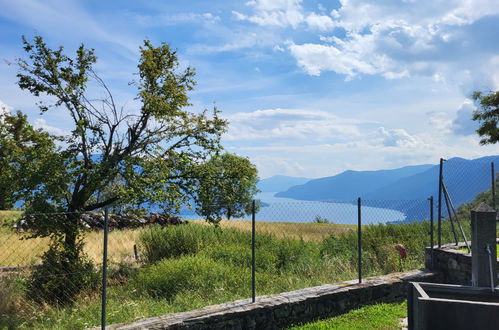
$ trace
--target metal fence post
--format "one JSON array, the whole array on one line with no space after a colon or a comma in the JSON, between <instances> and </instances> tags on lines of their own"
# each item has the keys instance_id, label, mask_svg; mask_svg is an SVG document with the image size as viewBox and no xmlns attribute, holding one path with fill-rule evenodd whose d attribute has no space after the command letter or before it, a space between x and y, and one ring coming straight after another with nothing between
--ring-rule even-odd
<instances>
[{"instance_id":1,"label":"metal fence post","mask_svg":"<svg viewBox=\"0 0 499 330\"><path fill-rule=\"evenodd\" d=\"M362 236L361 223L362 225L361 216L361 198L359 197L357 201L358 217L358 273L359 283L362 283Z\"/></svg>"},{"instance_id":2,"label":"metal fence post","mask_svg":"<svg viewBox=\"0 0 499 330\"><path fill-rule=\"evenodd\" d=\"M256 233L255 212L256 210L255 205L255 200L253 200L252 203L252 284L252 302L254 303L256 299L256 290L255 271L255 237Z\"/></svg>"},{"instance_id":3,"label":"metal fence post","mask_svg":"<svg viewBox=\"0 0 499 330\"><path fill-rule=\"evenodd\" d=\"M105 330L106 324L106 313L107 291L107 267L108 233L108 210L106 207L104 218L104 232L103 253L102 276L102 299L101 322L101 330Z\"/></svg>"},{"instance_id":4,"label":"metal fence post","mask_svg":"<svg viewBox=\"0 0 499 330\"><path fill-rule=\"evenodd\" d=\"M492 187L491 185L492 201L492 206L496 211L496 205L495 188L495 175L494 162L491 162L491 181Z\"/></svg>"},{"instance_id":5,"label":"metal fence post","mask_svg":"<svg viewBox=\"0 0 499 330\"><path fill-rule=\"evenodd\" d=\"M443 162L446 161L442 158L440 158L439 177L438 199L438 215L437 213L438 220L437 218L438 224L438 246L440 249L442 244L441 239L441 229L442 213L441 215L442 209L442 193L443 173Z\"/></svg>"},{"instance_id":6,"label":"metal fence post","mask_svg":"<svg viewBox=\"0 0 499 330\"><path fill-rule=\"evenodd\" d=\"M433 196L431 196L428 198L430 205L430 238L431 264L431 268L433 271L434 267L434 221L433 206L434 208L433 201Z\"/></svg>"}]
</instances>

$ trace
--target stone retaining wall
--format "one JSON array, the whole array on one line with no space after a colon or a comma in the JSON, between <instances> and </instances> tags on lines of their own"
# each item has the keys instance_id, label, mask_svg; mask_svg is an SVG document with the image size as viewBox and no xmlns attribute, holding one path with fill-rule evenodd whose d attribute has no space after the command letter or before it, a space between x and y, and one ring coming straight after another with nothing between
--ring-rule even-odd
<instances>
[{"instance_id":1,"label":"stone retaining wall","mask_svg":"<svg viewBox=\"0 0 499 330\"><path fill-rule=\"evenodd\" d=\"M458 248L466 248L465 242L461 242L457 245L453 244L444 245L440 248L434 248L433 251L434 256L433 269L431 262L431 248L427 247L425 250L425 265L426 269L429 269L440 274L440 279L441 283L465 285L471 285L472 271L471 262L472 264L472 259L471 254L464 251L459 251Z\"/></svg>"},{"instance_id":2,"label":"stone retaining wall","mask_svg":"<svg viewBox=\"0 0 499 330\"><path fill-rule=\"evenodd\" d=\"M433 273L418 270L402 273L395 273L383 276L364 279L360 285L357 280L344 282L337 284L331 284L278 294L258 297L256 303L251 303L250 299L241 300L207 307L192 311L167 315L141 320L133 323L109 325L107 329L276 329L285 327L295 324L333 316L344 313L352 309L378 302L400 301L405 299L407 294L407 285L409 281L423 281L428 282L435 281L437 277Z\"/></svg>"}]
</instances>

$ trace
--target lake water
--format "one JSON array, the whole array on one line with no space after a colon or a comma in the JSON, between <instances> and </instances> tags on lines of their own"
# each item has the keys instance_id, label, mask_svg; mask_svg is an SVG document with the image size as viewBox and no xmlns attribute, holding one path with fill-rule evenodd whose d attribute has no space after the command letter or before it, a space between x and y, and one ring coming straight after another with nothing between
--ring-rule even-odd
<instances>
[{"instance_id":1,"label":"lake water","mask_svg":"<svg viewBox=\"0 0 499 330\"><path fill-rule=\"evenodd\" d=\"M268 206L261 207L256 216L256 221L279 222L303 222L307 223L314 222L315 218L319 217L327 219L330 223L345 224L357 224L357 205L348 203L342 203L311 201L297 200L285 198L279 198L274 196L275 192L266 192L257 194L257 199L259 199ZM375 224L396 221L401 221L405 219L405 215L401 212L390 209L362 206L362 224ZM180 214L185 218L203 218L196 214L191 212L187 213L183 212ZM252 216L246 216L240 220L250 220Z\"/></svg>"}]
</instances>

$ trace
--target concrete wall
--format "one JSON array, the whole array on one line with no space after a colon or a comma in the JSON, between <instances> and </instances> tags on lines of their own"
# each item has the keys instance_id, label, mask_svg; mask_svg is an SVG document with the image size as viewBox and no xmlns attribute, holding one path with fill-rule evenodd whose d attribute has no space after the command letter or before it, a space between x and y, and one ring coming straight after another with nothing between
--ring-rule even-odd
<instances>
[{"instance_id":1,"label":"concrete wall","mask_svg":"<svg viewBox=\"0 0 499 330\"><path fill-rule=\"evenodd\" d=\"M344 313L352 309L377 302L400 301L406 298L408 281L421 281L430 282L436 279L433 273L418 270L402 273L395 273L383 276L364 279L362 284L358 284L356 280L344 282L337 284L330 284L274 295L257 297L256 303L252 303L249 299L236 301L223 304L205 307L197 310L141 320L133 323L109 325L107 329L277 329L295 324L333 316Z\"/></svg>"}]
</instances>

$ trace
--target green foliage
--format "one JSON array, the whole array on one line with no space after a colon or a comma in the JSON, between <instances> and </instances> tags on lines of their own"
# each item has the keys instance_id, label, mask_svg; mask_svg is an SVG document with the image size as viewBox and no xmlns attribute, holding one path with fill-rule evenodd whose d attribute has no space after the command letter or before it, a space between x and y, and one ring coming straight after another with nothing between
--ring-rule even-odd
<instances>
[{"instance_id":1,"label":"green foliage","mask_svg":"<svg viewBox=\"0 0 499 330\"><path fill-rule=\"evenodd\" d=\"M326 224L330 223L328 219L324 217L319 216L321 215L316 215L316 217L314 219L314 223L325 224Z\"/></svg>"},{"instance_id":2,"label":"green foliage","mask_svg":"<svg viewBox=\"0 0 499 330\"><path fill-rule=\"evenodd\" d=\"M401 224L385 224L362 226L362 247L363 269L365 274L384 274L392 272L417 268L422 266L421 262L424 258L424 248L429 245L429 221ZM354 267L357 263L357 231L350 231L337 237L331 236L323 241L320 248L322 257L340 256ZM407 258L402 261L398 253L395 249L395 244L402 244L407 250ZM450 226L447 220L444 224L444 230ZM445 240L450 233L445 230Z\"/></svg>"},{"instance_id":3,"label":"green foliage","mask_svg":"<svg viewBox=\"0 0 499 330\"><path fill-rule=\"evenodd\" d=\"M216 261L235 266L245 269L250 269L252 264L252 254L251 247L235 243L228 244L209 246L200 253ZM255 259L255 266L257 271L275 271L278 264L278 256L270 251L259 249Z\"/></svg>"},{"instance_id":4,"label":"green foliage","mask_svg":"<svg viewBox=\"0 0 499 330\"><path fill-rule=\"evenodd\" d=\"M251 214L252 208L252 201L258 190L256 186L258 179L256 167L246 158L238 156L234 154L224 153L225 154L215 156L198 167L198 173L199 180L197 188L196 201L198 205L196 211L200 214L206 217L208 221L216 224L220 222L224 216L228 219L240 217Z\"/></svg>"},{"instance_id":5,"label":"green foliage","mask_svg":"<svg viewBox=\"0 0 499 330\"><path fill-rule=\"evenodd\" d=\"M97 61L94 50L79 46L74 57L66 55L63 48L51 49L39 35L32 42L22 38L27 58L18 59L19 73L19 86L36 96L49 95L53 103L40 103L41 112L65 109L74 123L70 136L66 136L67 146L56 153L63 167L58 167L61 178L56 180L51 175L40 179L38 189L26 199L31 208L44 212L48 210L89 211L113 204L135 205L145 202L160 203L166 208L176 208L192 194L195 181L194 168L221 149L219 141L227 123L218 117L219 111L215 109L211 118L206 112L190 113L183 108L189 104L187 92L194 87L194 71L190 68L179 70L179 61L175 52L166 44L155 46L146 40L140 50L137 80L131 83L137 90L137 97L141 104L139 109L127 111L115 104L111 92L92 67ZM93 95L89 86L102 89L100 93ZM77 238L78 233L67 233Z\"/></svg>"},{"instance_id":6,"label":"green foliage","mask_svg":"<svg viewBox=\"0 0 499 330\"><path fill-rule=\"evenodd\" d=\"M472 119L479 122L480 126L477 131L478 135L482 138L480 142L482 145L489 144L493 144L499 142L499 91L498 91L485 94L481 92L474 92L473 99L478 102L480 108L474 112Z\"/></svg>"},{"instance_id":7,"label":"green foliage","mask_svg":"<svg viewBox=\"0 0 499 330\"><path fill-rule=\"evenodd\" d=\"M99 274L95 272L93 264L82 252L82 246L80 243L76 250L61 248L62 244L52 244L49 249L42 257L42 264L34 270L29 280L27 290L29 298L39 303L48 303L53 305L62 306L74 303L77 297L83 290L96 288L99 280Z\"/></svg>"},{"instance_id":8,"label":"green foliage","mask_svg":"<svg viewBox=\"0 0 499 330\"><path fill-rule=\"evenodd\" d=\"M184 255L194 254L200 251L205 244L209 244L216 239L216 228L207 228L200 225L192 225L188 225L161 227L157 226L146 230L140 233L138 245L142 255L148 263L154 263L162 259L178 257Z\"/></svg>"},{"instance_id":9,"label":"green foliage","mask_svg":"<svg viewBox=\"0 0 499 330\"><path fill-rule=\"evenodd\" d=\"M187 93L194 87L194 71L190 68L181 71L177 53L166 44L155 46L146 40L140 50L137 80L131 83L137 90L137 99L141 103L138 109L125 109L116 104L111 91L93 69L97 59L93 50L81 45L73 57L66 55L62 46L55 49L50 48L39 35L31 42L23 37L23 46L27 57L18 59L18 86L37 97L43 96L44 101L37 102L41 112L54 111L66 111L73 125L71 133L64 137L65 147L56 150L52 148L45 158L37 149L32 159L41 160L42 167L52 171L38 171L37 165L32 169L32 173L40 173L29 184L15 189L30 191L24 197L28 213L70 212L67 217L27 217L26 226L30 231L30 237L51 237L53 245L50 253L44 259L44 265L38 273L50 272L50 267L61 265L64 269L85 268L86 263L78 251L83 227L76 214L110 206L138 205L145 202L160 203L166 210L177 209L194 194L197 166L221 150L220 137L228 123L218 117L219 111L215 108L211 117L207 112L193 113L183 109L190 104ZM49 290L60 293L56 279L46 282L43 295L50 301L57 301L50 294ZM86 284L70 283L75 294ZM49 136L39 134L42 141L50 141ZM40 278L33 278L34 283L44 284ZM19 122L25 123L26 119L19 114Z\"/></svg>"},{"instance_id":10,"label":"green foliage","mask_svg":"<svg viewBox=\"0 0 499 330\"><path fill-rule=\"evenodd\" d=\"M134 285L142 292L146 292L152 296L157 298L172 299L177 293L188 291L196 291L202 295L216 294L217 291L229 288L237 292L246 287L248 279L241 275L243 270L220 263L206 257L198 256L184 256L177 259L165 259L156 264L141 270L133 281Z\"/></svg>"},{"instance_id":11,"label":"green foliage","mask_svg":"<svg viewBox=\"0 0 499 330\"><path fill-rule=\"evenodd\" d=\"M18 111L14 114L0 112L0 210L4 210L12 208L14 203L23 197L23 191L26 195L30 189L35 189L41 177L52 174L50 164L55 163L50 158L56 151L55 142L57 138L39 129L35 129L28 123L27 116Z\"/></svg>"}]
</instances>

